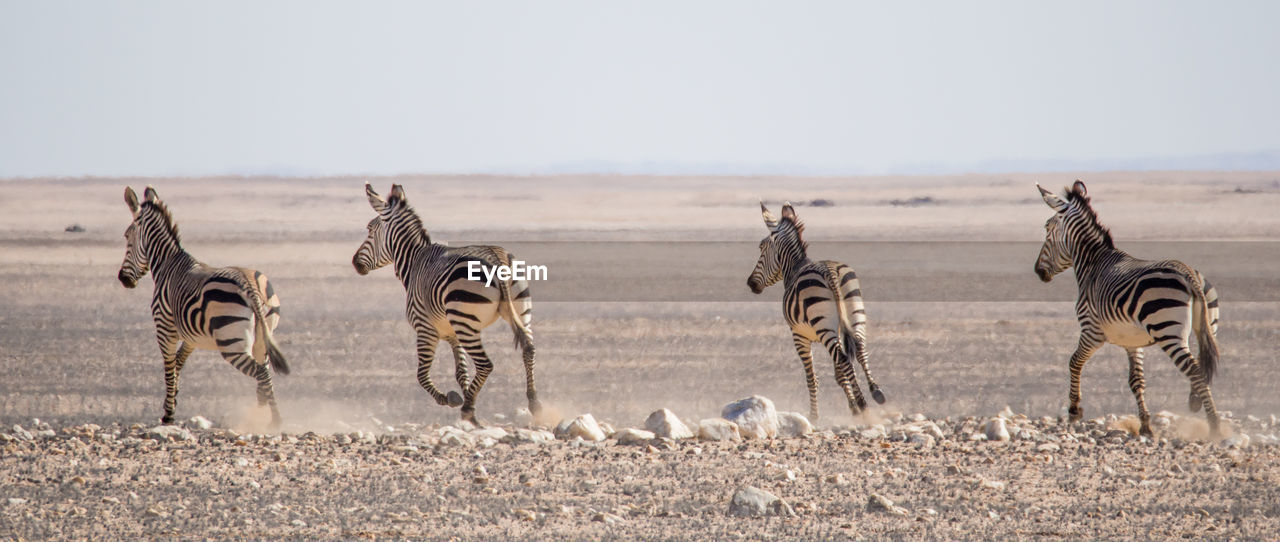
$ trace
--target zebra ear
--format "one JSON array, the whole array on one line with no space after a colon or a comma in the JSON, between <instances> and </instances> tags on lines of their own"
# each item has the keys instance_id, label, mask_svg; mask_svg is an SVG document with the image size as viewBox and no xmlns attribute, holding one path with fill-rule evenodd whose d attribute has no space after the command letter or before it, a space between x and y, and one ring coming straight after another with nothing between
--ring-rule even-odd
<instances>
[{"instance_id":1,"label":"zebra ear","mask_svg":"<svg viewBox=\"0 0 1280 542\"><path fill-rule=\"evenodd\" d=\"M157 203L160 199L157 192L152 186L148 185L144 191L144 201L150 203Z\"/></svg>"},{"instance_id":2,"label":"zebra ear","mask_svg":"<svg viewBox=\"0 0 1280 542\"><path fill-rule=\"evenodd\" d=\"M1066 211L1068 207L1068 203L1061 198L1037 184L1037 187L1040 192L1045 203L1057 212L1061 213Z\"/></svg>"},{"instance_id":3,"label":"zebra ear","mask_svg":"<svg viewBox=\"0 0 1280 542\"><path fill-rule=\"evenodd\" d=\"M1087 189L1085 185L1081 180L1077 179L1074 183L1072 189L1074 193L1081 197L1087 197Z\"/></svg>"},{"instance_id":4,"label":"zebra ear","mask_svg":"<svg viewBox=\"0 0 1280 542\"><path fill-rule=\"evenodd\" d=\"M397 199L403 202L407 201L402 185L398 184L393 184L391 191L388 198L388 202L392 199Z\"/></svg>"},{"instance_id":5,"label":"zebra ear","mask_svg":"<svg viewBox=\"0 0 1280 542\"><path fill-rule=\"evenodd\" d=\"M132 213L136 216L140 208L137 196L133 189L127 186L124 195L125 201Z\"/></svg>"},{"instance_id":6,"label":"zebra ear","mask_svg":"<svg viewBox=\"0 0 1280 542\"><path fill-rule=\"evenodd\" d=\"M386 207L386 202L380 195L376 193L370 184L366 181L365 188L366 195L371 206L374 210L381 214Z\"/></svg>"},{"instance_id":7,"label":"zebra ear","mask_svg":"<svg viewBox=\"0 0 1280 542\"><path fill-rule=\"evenodd\" d=\"M790 219L793 223L798 220L795 212L793 207L789 202L785 202L781 213L783 219Z\"/></svg>"},{"instance_id":8,"label":"zebra ear","mask_svg":"<svg viewBox=\"0 0 1280 542\"><path fill-rule=\"evenodd\" d=\"M769 229L772 230L776 228L778 224L778 220L766 207L762 200L760 202L761 210L764 222Z\"/></svg>"}]
</instances>

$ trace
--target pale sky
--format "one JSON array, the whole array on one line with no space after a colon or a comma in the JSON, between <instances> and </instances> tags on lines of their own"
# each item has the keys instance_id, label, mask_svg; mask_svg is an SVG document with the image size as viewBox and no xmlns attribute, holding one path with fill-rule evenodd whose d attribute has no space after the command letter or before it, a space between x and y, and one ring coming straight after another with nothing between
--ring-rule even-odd
<instances>
[{"instance_id":1,"label":"pale sky","mask_svg":"<svg viewBox=\"0 0 1280 542\"><path fill-rule=\"evenodd\" d=\"M0 177L106 175L501 173L601 172L840 173L958 172L1070 168L1165 167L1280 168L1280 2L1103 1L1099 2L557 2L0 2Z\"/></svg>"}]
</instances>

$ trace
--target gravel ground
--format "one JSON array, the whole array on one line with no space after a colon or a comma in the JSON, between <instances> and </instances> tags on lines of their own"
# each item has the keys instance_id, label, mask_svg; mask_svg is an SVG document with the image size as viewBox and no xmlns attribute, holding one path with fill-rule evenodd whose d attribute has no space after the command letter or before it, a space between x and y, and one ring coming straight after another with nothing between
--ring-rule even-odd
<instances>
[{"instance_id":1,"label":"gravel ground","mask_svg":"<svg viewBox=\"0 0 1280 542\"><path fill-rule=\"evenodd\" d=\"M168 427L30 424L6 429L0 462L0 538L254 537L491 539L506 538L586 539L621 537L656 539L853 538L972 539L1024 537L1211 538L1268 538L1280 533L1280 512L1275 425L1269 420L1232 420L1236 435L1220 442L1183 438L1203 429L1203 422L1166 413L1157 416L1158 435L1154 442L1130 435L1133 419L1108 417L1071 425L1004 412L1010 441L984 440L989 419L910 419L815 432L801 437L733 442L658 439L633 445L578 440L529 441L551 435L509 425L467 431L451 426L406 426L365 433L251 435L220 428ZM776 514L742 518L728 513L731 496L746 485L765 490L789 504Z\"/></svg>"}]
</instances>

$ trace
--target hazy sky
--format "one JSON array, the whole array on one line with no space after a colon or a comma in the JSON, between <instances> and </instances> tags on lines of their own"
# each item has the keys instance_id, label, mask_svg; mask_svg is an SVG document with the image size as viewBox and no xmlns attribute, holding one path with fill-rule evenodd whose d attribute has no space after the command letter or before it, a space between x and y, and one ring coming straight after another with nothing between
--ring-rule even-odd
<instances>
[{"instance_id":1,"label":"hazy sky","mask_svg":"<svg viewBox=\"0 0 1280 542\"><path fill-rule=\"evenodd\" d=\"M1250 167L1220 156L1280 152L1280 2L689 2L171 2L0 2L0 177L56 175L190 175L236 173L320 174L599 171L845 172L974 171L1086 164L1130 164L1134 159L1207 160L1223 167Z\"/></svg>"}]
</instances>

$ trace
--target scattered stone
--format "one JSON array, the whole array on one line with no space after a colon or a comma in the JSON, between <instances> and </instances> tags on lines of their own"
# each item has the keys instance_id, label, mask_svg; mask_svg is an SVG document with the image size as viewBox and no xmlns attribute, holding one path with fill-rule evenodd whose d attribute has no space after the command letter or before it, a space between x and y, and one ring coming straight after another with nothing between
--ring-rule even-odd
<instances>
[{"instance_id":1,"label":"scattered stone","mask_svg":"<svg viewBox=\"0 0 1280 542\"><path fill-rule=\"evenodd\" d=\"M1248 448L1251 438L1245 433L1236 433L1225 439L1220 442L1220 445L1227 448L1239 449Z\"/></svg>"},{"instance_id":2,"label":"scattered stone","mask_svg":"<svg viewBox=\"0 0 1280 542\"><path fill-rule=\"evenodd\" d=\"M707 441L740 441L742 438L738 426L734 423L724 419L708 419L702 420L699 424L698 436L700 440Z\"/></svg>"},{"instance_id":3,"label":"scattered stone","mask_svg":"<svg viewBox=\"0 0 1280 542\"><path fill-rule=\"evenodd\" d=\"M11 506L16 506L26 504L29 500L23 498L10 497L7 502Z\"/></svg>"},{"instance_id":4,"label":"scattered stone","mask_svg":"<svg viewBox=\"0 0 1280 542\"><path fill-rule=\"evenodd\" d=\"M863 439L870 440L875 440L883 438L887 436L886 432L882 426L873 426L873 427L860 431L859 434Z\"/></svg>"},{"instance_id":5,"label":"scattered stone","mask_svg":"<svg viewBox=\"0 0 1280 542\"><path fill-rule=\"evenodd\" d=\"M996 417L1011 421L1014 419L1015 415L1010 406L1006 405L1003 410L998 413Z\"/></svg>"},{"instance_id":6,"label":"scattered stone","mask_svg":"<svg viewBox=\"0 0 1280 542\"><path fill-rule=\"evenodd\" d=\"M193 417L189 420L191 424L202 430L209 430L213 425L211 421L201 416L198 415Z\"/></svg>"},{"instance_id":7,"label":"scattered stone","mask_svg":"<svg viewBox=\"0 0 1280 542\"><path fill-rule=\"evenodd\" d=\"M646 444L655 439L655 433L649 431L631 428L627 428L616 432L615 437L618 443L624 445L635 445Z\"/></svg>"},{"instance_id":8,"label":"scattered stone","mask_svg":"<svg viewBox=\"0 0 1280 542\"><path fill-rule=\"evenodd\" d=\"M606 512L598 512L592 518L591 522L602 522L607 525L611 525L623 522L623 518L614 514Z\"/></svg>"},{"instance_id":9,"label":"scattered stone","mask_svg":"<svg viewBox=\"0 0 1280 542\"><path fill-rule=\"evenodd\" d=\"M73 233L83 233L87 230L83 226L78 223L74 223L69 225L64 228L64 232Z\"/></svg>"},{"instance_id":10,"label":"scattered stone","mask_svg":"<svg viewBox=\"0 0 1280 542\"><path fill-rule=\"evenodd\" d=\"M186 441L195 440L195 437L187 430L175 425L161 425L147 429L146 436L154 440L163 440Z\"/></svg>"},{"instance_id":11,"label":"scattered stone","mask_svg":"<svg viewBox=\"0 0 1280 542\"><path fill-rule=\"evenodd\" d=\"M249 466L249 462L246 458L238 457L233 460L233 464L237 467L244 468Z\"/></svg>"},{"instance_id":12,"label":"scattered stone","mask_svg":"<svg viewBox=\"0 0 1280 542\"><path fill-rule=\"evenodd\" d=\"M753 439L764 439L776 437L778 433L778 417L773 402L767 398L760 396L753 396L728 404L722 409L721 417L736 424L740 433L744 438Z\"/></svg>"},{"instance_id":13,"label":"scattered stone","mask_svg":"<svg viewBox=\"0 0 1280 542\"><path fill-rule=\"evenodd\" d=\"M516 429L500 440L501 442L509 444L515 444L532 443L536 444L550 442L555 440L555 436L550 432L543 430Z\"/></svg>"},{"instance_id":14,"label":"scattered stone","mask_svg":"<svg viewBox=\"0 0 1280 542\"><path fill-rule=\"evenodd\" d=\"M907 442L916 446L921 449L931 449L935 444L935 440L933 436L925 433L916 433L907 438Z\"/></svg>"},{"instance_id":15,"label":"scattered stone","mask_svg":"<svg viewBox=\"0 0 1280 542\"><path fill-rule=\"evenodd\" d=\"M998 417L988 421L983 430L987 440L994 441L1008 441L1011 437L1004 418Z\"/></svg>"},{"instance_id":16,"label":"scattered stone","mask_svg":"<svg viewBox=\"0 0 1280 542\"><path fill-rule=\"evenodd\" d=\"M656 436L676 440L694 438L696 434L670 410L664 408L651 413L645 421L645 429L655 434Z\"/></svg>"},{"instance_id":17,"label":"scattered stone","mask_svg":"<svg viewBox=\"0 0 1280 542\"><path fill-rule=\"evenodd\" d=\"M729 504L728 511L729 516L745 517L766 516L776 516L791 517L796 516L794 509L785 501L766 491L750 486L744 486L737 489L733 495Z\"/></svg>"},{"instance_id":18,"label":"scattered stone","mask_svg":"<svg viewBox=\"0 0 1280 542\"><path fill-rule=\"evenodd\" d=\"M907 514L908 512L904 507L898 506L890 499L878 494L873 494L868 497L866 508L868 511L881 512L885 512L894 515L902 516Z\"/></svg>"},{"instance_id":19,"label":"scattered stone","mask_svg":"<svg viewBox=\"0 0 1280 542\"><path fill-rule=\"evenodd\" d=\"M536 513L530 510L524 509L518 509L514 511L516 517L522 521L536 521L537 517Z\"/></svg>"},{"instance_id":20,"label":"scattered stone","mask_svg":"<svg viewBox=\"0 0 1280 542\"><path fill-rule=\"evenodd\" d=\"M308 526L306 522L300 519L294 519L289 523L293 526L299 528L304 528Z\"/></svg>"},{"instance_id":21,"label":"scattered stone","mask_svg":"<svg viewBox=\"0 0 1280 542\"><path fill-rule=\"evenodd\" d=\"M1052 443L1044 443L1037 446L1036 451L1050 453L1059 451L1060 447L1056 444Z\"/></svg>"},{"instance_id":22,"label":"scattered stone","mask_svg":"<svg viewBox=\"0 0 1280 542\"><path fill-rule=\"evenodd\" d=\"M563 421L556 427L555 436L562 439L571 440L575 438L580 438L585 441L592 442L598 442L607 439L605 432L600 427L593 415L587 413L573 419Z\"/></svg>"},{"instance_id":23,"label":"scattered stone","mask_svg":"<svg viewBox=\"0 0 1280 542\"><path fill-rule=\"evenodd\" d=\"M980 478L979 483L980 486L985 489L998 490L1003 490L1005 487L1005 482Z\"/></svg>"},{"instance_id":24,"label":"scattered stone","mask_svg":"<svg viewBox=\"0 0 1280 542\"><path fill-rule=\"evenodd\" d=\"M470 447L475 444L475 437L466 431L453 426L443 426L435 432L439 435L439 445L444 446Z\"/></svg>"},{"instance_id":25,"label":"scattered stone","mask_svg":"<svg viewBox=\"0 0 1280 542\"><path fill-rule=\"evenodd\" d=\"M777 414L778 426L778 436L786 438L792 438L801 437L810 434L813 430L812 424L804 415L794 412L781 412Z\"/></svg>"},{"instance_id":26,"label":"scattered stone","mask_svg":"<svg viewBox=\"0 0 1280 542\"><path fill-rule=\"evenodd\" d=\"M495 444L501 441L508 436L508 432L502 428L498 427L489 427L482 429L478 429L470 432L470 434L480 446L487 448L491 447Z\"/></svg>"},{"instance_id":27,"label":"scattered stone","mask_svg":"<svg viewBox=\"0 0 1280 542\"><path fill-rule=\"evenodd\" d=\"M18 440L29 441L33 440L34 438L32 434L19 425L14 424L13 429L13 436L17 438Z\"/></svg>"}]
</instances>

